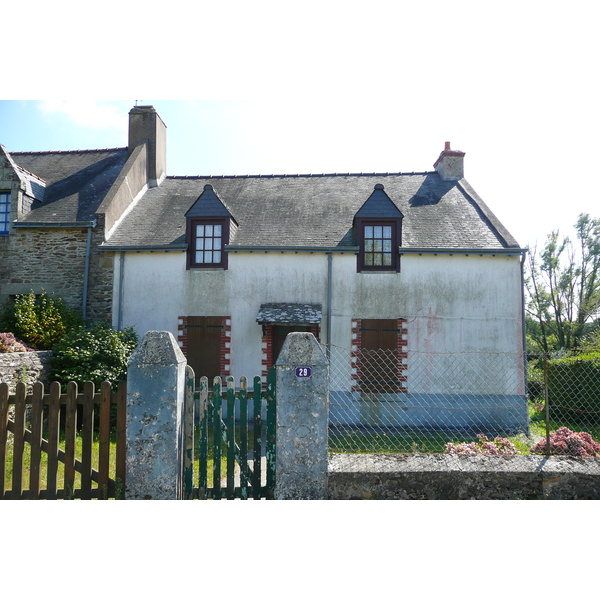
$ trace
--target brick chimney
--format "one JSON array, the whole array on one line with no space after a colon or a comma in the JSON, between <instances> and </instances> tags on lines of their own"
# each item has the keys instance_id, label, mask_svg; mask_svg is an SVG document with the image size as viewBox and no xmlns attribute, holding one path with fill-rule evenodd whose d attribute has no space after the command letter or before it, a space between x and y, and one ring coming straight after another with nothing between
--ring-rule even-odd
<instances>
[{"instance_id":1,"label":"brick chimney","mask_svg":"<svg viewBox=\"0 0 600 600\"><path fill-rule=\"evenodd\" d=\"M434 167L444 181L453 181L458 180L464 177L464 160L465 153L457 150L451 150L450 146L450 142L446 142L444 151L440 155L434 165Z\"/></svg>"},{"instance_id":2,"label":"brick chimney","mask_svg":"<svg viewBox=\"0 0 600 600\"><path fill-rule=\"evenodd\" d=\"M166 126L156 111L153 106L134 106L129 113L129 141L128 146L130 154L141 141L148 140L148 187L156 187L166 175Z\"/></svg>"}]
</instances>

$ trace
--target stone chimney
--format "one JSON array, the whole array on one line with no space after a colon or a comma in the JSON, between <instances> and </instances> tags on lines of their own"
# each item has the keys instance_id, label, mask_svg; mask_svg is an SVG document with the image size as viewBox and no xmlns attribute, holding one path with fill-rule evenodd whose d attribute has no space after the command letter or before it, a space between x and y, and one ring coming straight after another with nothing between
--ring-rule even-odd
<instances>
[{"instance_id":1,"label":"stone chimney","mask_svg":"<svg viewBox=\"0 0 600 600\"><path fill-rule=\"evenodd\" d=\"M450 142L446 142L444 151L440 155L434 165L434 167L444 181L455 181L464 177L464 160L465 153L457 150L451 150L450 146Z\"/></svg>"},{"instance_id":2,"label":"stone chimney","mask_svg":"<svg viewBox=\"0 0 600 600\"><path fill-rule=\"evenodd\" d=\"M147 153L148 159L148 187L156 187L166 175L166 126L156 111L153 106L134 106L129 113L129 139L128 146L130 154L140 142L147 139L148 145Z\"/></svg>"}]
</instances>

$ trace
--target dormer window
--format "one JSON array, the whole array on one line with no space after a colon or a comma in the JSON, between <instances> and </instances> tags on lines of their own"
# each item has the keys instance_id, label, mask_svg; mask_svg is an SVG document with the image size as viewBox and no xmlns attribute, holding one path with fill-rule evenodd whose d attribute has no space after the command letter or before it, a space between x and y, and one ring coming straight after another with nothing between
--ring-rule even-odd
<instances>
[{"instance_id":1,"label":"dormer window","mask_svg":"<svg viewBox=\"0 0 600 600\"><path fill-rule=\"evenodd\" d=\"M372 271L400 272L400 263L399 248L401 244L401 231L403 215L385 192L382 184L376 184L373 192L355 216L354 225L358 244L360 248L357 261L357 272Z\"/></svg>"},{"instance_id":2,"label":"dormer window","mask_svg":"<svg viewBox=\"0 0 600 600\"><path fill-rule=\"evenodd\" d=\"M237 224L230 211L211 185L205 185L202 193L186 214L186 235L188 247L187 256L187 269L199 269L220 268L227 269L228 263L225 245L229 243Z\"/></svg>"},{"instance_id":3,"label":"dormer window","mask_svg":"<svg viewBox=\"0 0 600 600\"><path fill-rule=\"evenodd\" d=\"M366 224L363 226L364 262L364 266L371 267L391 267L393 264L393 247L395 224L390 224L382 223L380 224Z\"/></svg>"},{"instance_id":4,"label":"dormer window","mask_svg":"<svg viewBox=\"0 0 600 600\"><path fill-rule=\"evenodd\" d=\"M190 252L189 253L190 263L189 268L216 267L226 268L226 254L223 250L224 244L228 242L229 234L229 224L228 219L212 220L206 220L192 219L191 226L192 235Z\"/></svg>"},{"instance_id":5,"label":"dormer window","mask_svg":"<svg viewBox=\"0 0 600 600\"><path fill-rule=\"evenodd\" d=\"M0 192L0 235L6 235L9 233L10 213L10 192Z\"/></svg>"}]
</instances>

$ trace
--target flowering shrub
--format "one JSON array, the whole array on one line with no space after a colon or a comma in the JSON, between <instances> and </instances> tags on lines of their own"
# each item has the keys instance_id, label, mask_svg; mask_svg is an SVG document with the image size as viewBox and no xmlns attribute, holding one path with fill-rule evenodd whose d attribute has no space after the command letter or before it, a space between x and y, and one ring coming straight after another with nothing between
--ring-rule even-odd
<instances>
[{"instance_id":1,"label":"flowering shrub","mask_svg":"<svg viewBox=\"0 0 600 600\"><path fill-rule=\"evenodd\" d=\"M33 350L15 338L15 336L11 333L4 333L0 332L0 353L27 352Z\"/></svg>"},{"instance_id":2,"label":"flowering shrub","mask_svg":"<svg viewBox=\"0 0 600 600\"><path fill-rule=\"evenodd\" d=\"M565 455L579 457L600 455L600 444L594 441L591 435L586 432L574 432L565 427L561 427L554 433L550 435L550 442L549 453L556 455ZM547 442L543 439L530 449L532 454L544 454L548 453Z\"/></svg>"},{"instance_id":3,"label":"flowering shrub","mask_svg":"<svg viewBox=\"0 0 600 600\"><path fill-rule=\"evenodd\" d=\"M515 445L505 438L497 437L492 441L488 440L484 434L477 434L478 442L462 443L456 444L448 442L445 446L445 452L448 454L473 455L511 455L520 454Z\"/></svg>"}]
</instances>

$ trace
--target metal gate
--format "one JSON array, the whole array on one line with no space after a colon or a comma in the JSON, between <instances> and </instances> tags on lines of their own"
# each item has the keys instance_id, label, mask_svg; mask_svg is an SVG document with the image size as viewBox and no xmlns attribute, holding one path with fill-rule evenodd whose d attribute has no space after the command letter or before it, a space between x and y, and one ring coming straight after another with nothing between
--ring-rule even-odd
<instances>
[{"instance_id":1,"label":"metal gate","mask_svg":"<svg viewBox=\"0 0 600 600\"><path fill-rule=\"evenodd\" d=\"M254 378L252 390L248 390L248 380L243 376L236 391L234 377L227 377L224 383L220 377L215 377L211 388L207 377L201 377L196 389L193 372L189 367L186 371L185 418L183 449L183 498L191 499L274 499L276 442L276 413L275 368L269 370L265 391L259 376Z\"/></svg>"}]
</instances>

